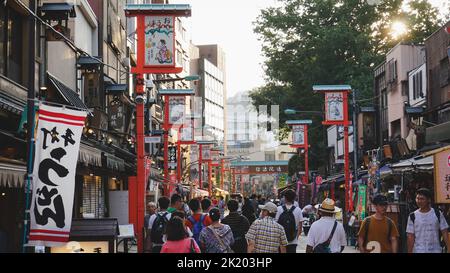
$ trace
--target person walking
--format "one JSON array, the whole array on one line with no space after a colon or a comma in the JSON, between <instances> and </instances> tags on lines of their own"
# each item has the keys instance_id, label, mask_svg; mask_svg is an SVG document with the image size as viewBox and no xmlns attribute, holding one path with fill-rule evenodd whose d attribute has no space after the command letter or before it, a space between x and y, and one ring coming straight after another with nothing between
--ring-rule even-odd
<instances>
[{"instance_id":1,"label":"person walking","mask_svg":"<svg viewBox=\"0 0 450 273\"><path fill-rule=\"evenodd\" d=\"M343 251L346 245L346 236L343 225L336 220L334 216L341 209L335 207L335 203L332 199L326 198L318 208L318 211L321 217L320 219L312 224L309 232L308 232L306 253L339 253Z\"/></svg>"},{"instance_id":2,"label":"person walking","mask_svg":"<svg viewBox=\"0 0 450 273\"><path fill-rule=\"evenodd\" d=\"M223 195L222 197L221 195L219 198L218 207L220 212L221 218L222 221L225 216L224 213L225 215L225 209L226 205L224 199Z\"/></svg>"},{"instance_id":3,"label":"person walking","mask_svg":"<svg viewBox=\"0 0 450 273\"><path fill-rule=\"evenodd\" d=\"M448 224L443 214L439 209L431 208L431 202L432 194L430 190L425 188L422 188L416 191L416 202L419 209L413 212L409 215L406 229L407 235L407 239L408 253L442 253L441 235L447 247L447 253L450 253L450 250L448 234Z\"/></svg>"},{"instance_id":4,"label":"person walking","mask_svg":"<svg viewBox=\"0 0 450 273\"><path fill-rule=\"evenodd\" d=\"M204 213L208 213L209 211L212 207L211 208L212 203L210 199L206 197L203 200L202 198L201 204L201 208Z\"/></svg>"},{"instance_id":5,"label":"person walking","mask_svg":"<svg viewBox=\"0 0 450 273\"><path fill-rule=\"evenodd\" d=\"M171 201L170 206L167 210L170 213L172 213L178 210L179 211L183 211L183 203L181 195L175 193L175 194L172 195L170 201Z\"/></svg>"},{"instance_id":6,"label":"person walking","mask_svg":"<svg viewBox=\"0 0 450 273\"><path fill-rule=\"evenodd\" d=\"M256 219L256 215L252 205L249 199L247 197L244 199L244 203L242 207L242 215L245 216L248 220L251 225Z\"/></svg>"},{"instance_id":7,"label":"person walking","mask_svg":"<svg viewBox=\"0 0 450 273\"><path fill-rule=\"evenodd\" d=\"M188 237L185 227L184 222L180 217L174 215L169 221L166 228L167 241L162 245L161 253L201 253L200 249L198 245L193 238Z\"/></svg>"},{"instance_id":8,"label":"person walking","mask_svg":"<svg viewBox=\"0 0 450 273\"><path fill-rule=\"evenodd\" d=\"M244 216L239 214L237 210L238 210L238 202L235 200L229 200L227 204L228 209L229 213L222 221L223 224L229 225L232 231L234 238L234 244L231 245L232 250L236 253L247 253L247 242L244 235L248 232L250 225L248 219Z\"/></svg>"},{"instance_id":9,"label":"person walking","mask_svg":"<svg viewBox=\"0 0 450 273\"><path fill-rule=\"evenodd\" d=\"M247 253L286 253L286 247L288 243L285 232L283 227L275 221L275 217L277 212L277 207L273 202L268 202L264 205L260 206L261 212L263 218L260 220L256 220L250 227L245 237L248 241L248 246Z\"/></svg>"},{"instance_id":10,"label":"person walking","mask_svg":"<svg viewBox=\"0 0 450 273\"><path fill-rule=\"evenodd\" d=\"M209 226L203 229L200 234L200 246L202 250L206 253L234 253L230 246L234 243L234 237L231 229L229 225L224 224L220 223L220 212L218 208L212 208L209 213L209 217L211 218L212 222Z\"/></svg>"},{"instance_id":11,"label":"person walking","mask_svg":"<svg viewBox=\"0 0 450 273\"><path fill-rule=\"evenodd\" d=\"M149 221L150 217L156 213L157 209L156 204L153 202L149 202L148 204L147 202L146 211L147 213L144 218L144 244L146 247L144 248L144 252L151 252L151 250L149 247L151 243L150 235L149 230Z\"/></svg>"},{"instance_id":12,"label":"person walking","mask_svg":"<svg viewBox=\"0 0 450 273\"><path fill-rule=\"evenodd\" d=\"M150 240L146 248L148 252L155 253L160 253L162 246L164 242L164 237L165 231L167 224L171 217L171 213L167 211L170 202L168 198L164 196L158 199L159 211L155 214L154 214L149 218L148 227L148 232Z\"/></svg>"},{"instance_id":13,"label":"person walking","mask_svg":"<svg viewBox=\"0 0 450 273\"><path fill-rule=\"evenodd\" d=\"M301 235L302 231L302 224L303 220L302 210L298 207L294 205L296 194L294 190L289 189L284 193L285 199L285 205L277 207L277 213L275 219L284 228L288 242L286 249L287 253L296 253L298 239Z\"/></svg>"},{"instance_id":14,"label":"person walking","mask_svg":"<svg viewBox=\"0 0 450 273\"><path fill-rule=\"evenodd\" d=\"M376 249L380 249L380 253L397 253L398 249L398 242L399 232L394 222L386 216L388 201L384 195L376 195L373 199L372 203L375 205L376 212L373 216L367 217L362 223L358 235L358 244L361 253L368 253L372 252ZM375 242L375 244L379 244L379 247L375 247L370 250L366 248L369 242Z\"/></svg>"},{"instance_id":15,"label":"person walking","mask_svg":"<svg viewBox=\"0 0 450 273\"><path fill-rule=\"evenodd\" d=\"M193 235L193 237L196 241L199 246L200 244L200 239L199 241L201 231L212 223L212 221L209 215L204 213L202 213L200 201L197 199L193 199L189 201L189 206L192 212L192 215L187 218L185 222L185 225L192 231Z\"/></svg>"}]
</instances>

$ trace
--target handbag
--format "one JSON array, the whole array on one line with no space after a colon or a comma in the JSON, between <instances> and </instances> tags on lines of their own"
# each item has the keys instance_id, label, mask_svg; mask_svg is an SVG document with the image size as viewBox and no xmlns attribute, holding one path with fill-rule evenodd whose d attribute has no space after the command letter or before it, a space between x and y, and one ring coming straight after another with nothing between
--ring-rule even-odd
<instances>
[{"instance_id":1,"label":"handbag","mask_svg":"<svg viewBox=\"0 0 450 273\"><path fill-rule=\"evenodd\" d=\"M331 242L333 236L337 226L337 221L335 221L332 231L328 239L324 242L318 245L313 249L313 253L331 253L330 247L329 246Z\"/></svg>"},{"instance_id":2,"label":"handbag","mask_svg":"<svg viewBox=\"0 0 450 273\"><path fill-rule=\"evenodd\" d=\"M222 240L219 236L211 226L208 226L208 227L213 233L222 247L222 248L226 250L227 251L223 253L234 253L234 252L229 245L227 246L225 246L224 242Z\"/></svg>"},{"instance_id":3,"label":"handbag","mask_svg":"<svg viewBox=\"0 0 450 273\"><path fill-rule=\"evenodd\" d=\"M196 248L195 250L194 239L191 238L190 251L189 253L197 253Z\"/></svg>"}]
</instances>

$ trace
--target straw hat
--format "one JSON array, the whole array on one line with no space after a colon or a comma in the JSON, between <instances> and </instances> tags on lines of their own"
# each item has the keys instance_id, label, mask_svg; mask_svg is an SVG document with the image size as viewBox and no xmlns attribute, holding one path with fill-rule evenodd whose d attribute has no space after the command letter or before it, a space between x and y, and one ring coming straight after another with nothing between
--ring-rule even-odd
<instances>
[{"instance_id":1,"label":"straw hat","mask_svg":"<svg viewBox=\"0 0 450 273\"><path fill-rule=\"evenodd\" d=\"M327 213L336 213L341 211L341 209L335 206L335 201L329 198L326 198L322 203L321 205L316 204L315 208L319 210Z\"/></svg>"}]
</instances>

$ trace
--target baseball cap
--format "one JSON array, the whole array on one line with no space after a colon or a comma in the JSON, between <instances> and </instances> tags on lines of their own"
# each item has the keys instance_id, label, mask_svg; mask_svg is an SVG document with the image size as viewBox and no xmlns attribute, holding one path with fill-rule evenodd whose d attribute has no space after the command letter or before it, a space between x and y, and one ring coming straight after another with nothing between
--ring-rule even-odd
<instances>
[{"instance_id":1,"label":"baseball cap","mask_svg":"<svg viewBox=\"0 0 450 273\"><path fill-rule=\"evenodd\" d=\"M276 213L277 211L277 207L274 203L270 202L268 202L264 205L259 205L259 208L262 210L266 210L270 213Z\"/></svg>"},{"instance_id":2,"label":"baseball cap","mask_svg":"<svg viewBox=\"0 0 450 273\"><path fill-rule=\"evenodd\" d=\"M375 205L388 205L388 201L386 196L382 195L376 195L373 199L372 203Z\"/></svg>"}]
</instances>

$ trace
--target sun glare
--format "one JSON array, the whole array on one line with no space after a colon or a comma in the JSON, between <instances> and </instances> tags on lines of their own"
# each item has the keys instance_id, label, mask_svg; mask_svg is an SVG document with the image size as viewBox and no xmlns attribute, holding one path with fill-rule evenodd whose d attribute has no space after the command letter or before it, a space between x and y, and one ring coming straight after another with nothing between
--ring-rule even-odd
<instances>
[{"instance_id":1,"label":"sun glare","mask_svg":"<svg viewBox=\"0 0 450 273\"><path fill-rule=\"evenodd\" d=\"M406 33L407 31L407 27L403 22L397 21L395 22L393 22L391 26L391 31L390 33L393 38L396 39L400 37Z\"/></svg>"}]
</instances>

